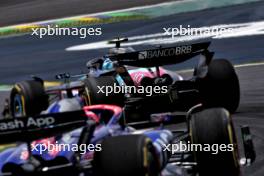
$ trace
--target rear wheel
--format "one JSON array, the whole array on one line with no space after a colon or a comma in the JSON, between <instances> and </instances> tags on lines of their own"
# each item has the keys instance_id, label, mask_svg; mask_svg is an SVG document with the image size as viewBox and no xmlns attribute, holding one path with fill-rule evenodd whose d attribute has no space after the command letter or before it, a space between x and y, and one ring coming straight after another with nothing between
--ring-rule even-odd
<instances>
[{"instance_id":1,"label":"rear wheel","mask_svg":"<svg viewBox=\"0 0 264 176\"><path fill-rule=\"evenodd\" d=\"M42 111L46 109L48 106L48 97L45 92L43 84L40 82L32 80L28 81L24 81L16 84L12 89L10 95L10 112L12 117L29 116L33 116L38 114Z\"/></svg>"},{"instance_id":2,"label":"rear wheel","mask_svg":"<svg viewBox=\"0 0 264 176\"><path fill-rule=\"evenodd\" d=\"M192 144L206 146L210 149L199 151L199 150L194 152L194 156L197 163L197 169L200 176L212 176L210 175L219 176L238 176L240 172L238 160L238 152L236 138L231 118L227 110L220 108L212 108L208 109L195 113L191 116L190 125L190 133L192 140Z\"/></svg>"},{"instance_id":3,"label":"rear wheel","mask_svg":"<svg viewBox=\"0 0 264 176\"><path fill-rule=\"evenodd\" d=\"M237 75L233 66L228 60L224 59L217 59L215 60L214 60L210 63L208 68L208 72L205 78L199 80L199 88L202 96L203 102L203 104L207 107L222 107L226 108L229 112L234 113L238 107L239 106L240 96L240 92L239 81Z\"/></svg>"},{"instance_id":4,"label":"rear wheel","mask_svg":"<svg viewBox=\"0 0 264 176\"><path fill-rule=\"evenodd\" d=\"M158 176L160 171L157 158L155 156L155 150L150 139L145 136L141 135L127 135L123 136L112 137L105 139L102 143L102 152L95 152L94 165L96 175L103 176L107 175L122 176Z\"/></svg>"}]
</instances>

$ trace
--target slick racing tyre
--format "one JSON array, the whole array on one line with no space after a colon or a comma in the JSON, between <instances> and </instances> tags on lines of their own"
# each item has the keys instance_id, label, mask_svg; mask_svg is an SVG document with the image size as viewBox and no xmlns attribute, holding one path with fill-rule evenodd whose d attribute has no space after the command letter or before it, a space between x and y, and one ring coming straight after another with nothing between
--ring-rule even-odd
<instances>
[{"instance_id":1,"label":"slick racing tyre","mask_svg":"<svg viewBox=\"0 0 264 176\"><path fill-rule=\"evenodd\" d=\"M208 72L205 78L202 78L198 84L200 88L199 89L201 93L203 101L203 104L207 107L223 107L227 109L230 113L234 113L238 107L239 106L240 96L240 92L239 81L237 75L233 66L228 60L222 59L215 59L217 60L212 60L212 61L209 65Z\"/></svg>"},{"instance_id":2,"label":"slick racing tyre","mask_svg":"<svg viewBox=\"0 0 264 176\"><path fill-rule=\"evenodd\" d=\"M96 175L103 176L109 175L118 176L158 176L160 171L159 167L158 160L155 156L155 150L150 139L145 136L141 135L125 135L123 136L112 137L105 139L102 143L102 151L95 153L94 164L95 171Z\"/></svg>"},{"instance_id":3,"label":"slick racing tyre","mask_svg":"<svg viewBox=\"0 0 264 176\"><path fill-rule=\"evenodd\" d=\"M40 112L46 109L47 109L49 103L48 102L48 97L45 92L43 84L38 81L31 80L27 81L24 81L16 84L12 89L10 95L10 113L12 117L30 116L34 116L35 115L40 114Z\"/></svg>"},{"instance_id":4,"label":"slick racing tyre","mask_svg":"<svg viewBox=\"0 0 264 176\"><path fill-rule=\"evenodd\" d=\"M200 176L239 176L240 172L238 153L236 138L231 118L229 112L223 108L211 108L195 113L191 115L190 124L190 132L191 140L192 144L197 145L201 145L204 150L200 150L194 151L194 157L197 163L197 170ZM206 149L205 151L205 147L210 147Z\"/></svg>"},{"instance_id":5,"label":"slick racing tyre","mask_svg":"<svg viewBox=\"0 0 264 176\"><path fill-rule=\"evenodd\" d=\"M119 93L117 89L115 90L113 89L119 85L118 83L113 76L102 76L100 77L88 77L88 78L84 80L85 88L85 92L87 99L87 105L102 104L110 104L122 106L124 103L124 94L120 93L122 92Z\"/></svg>"}]
</instances>

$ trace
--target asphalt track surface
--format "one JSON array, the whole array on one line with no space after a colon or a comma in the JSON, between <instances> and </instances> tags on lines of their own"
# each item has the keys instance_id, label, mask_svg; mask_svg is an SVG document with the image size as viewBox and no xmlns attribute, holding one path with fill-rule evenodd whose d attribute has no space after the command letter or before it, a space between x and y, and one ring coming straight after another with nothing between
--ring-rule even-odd
<instances>
[{"instance_id":1,"label":"asphalt track surface","mask_svg":"<svg viewBox=\"0 0 264 176\"><path fill-rule=\"evenodd\" d=\"M239 131L240 131L239 127L245 125L249 125L251 129L251 133L252 133L257 156L256 162L250 167L244 169L245 175L252 176L260 176L264 174L264 135L263 137L264 131L264 94L263 96L264 90L264 66L257 66L253 67L246 67L238 69L238 73L240 81L241 91L241 100L239 108L237 113L233 117L234 123L239 137Z\"/></svg>"},{"instance_id":2,"label":"asphalt track surface","mask_svg":"<svg viewBox=\"0 0 264 176\"><path fill-rule=\"evenodd\" d=\"M241 141L241 132L240 127L245 125L249 125L253 138L254 145L256 150L257 157L255 161L252 166L248 167L242 167L243 176L263 176L264 172L264 135L263 137L264 131L264 93L263 95L264 89L264 65L258 66L247 66L236 68L237 73L240 81L240 88L241 94L239 107L236 113L232 115L233 121L235 126L236 134L239 142L240 150L240 154L243 158L243 149ZM185 77L189 77L190 73L184 73L183 76Z\"/></svg>"},{"instance_id":3,"label":"asphalt track surface","mask_svg":"<svg viewBox=\"0 0 264 176\"><path fill-rule=\"evenodd\" d=\"M68 52L64 50L69 46L109 39L118 36L130 36L148 34L162 32L162 27L170 27L174 25L191 25L195 27L219 24L240 23L263 20L264 18L264 2L253 3L223 8L205 10L197 12L187 13L147 20L98 25L103 29L103 36L91 37L84 39L80 39L77 37L47 37L43 39L39 39L33 36L27 35L9 38L0 39L0 84L9 84L26 79L29 75L34 74L49 79L53 78L54 74L62 72L78 73L85 70L85 62L91 58L99 56L105 53L105 49L99 50ZM238 136L240 132L239 126L248 124L251 128L252 133L257 154L257 160L251 167L243 168L244 175L257 176L264 176L264 170L264 93L264 65L252 66L237 68L236 70L239 76L241 87L241 102L237 113L233 116ZM263 52L264 36L260 35L258 36L251 36L235 38L230 38L218 40L213 40L210 49L216 52L216 57L229 58L231 62L235 64L256 61L263 61L264 56ZM8 93L3 91L0 96L2 100ZM140 45L135 48L140 48ZM180 68L185 68L186 65Z\"/></svg>"},{"instance_id":4,"label":"asphalt track surface","mask_svg":"<svg viewBox=\"0 0 264 176\"><path fill-rule=\"evenodd\" d=\"M101 12L112 10L123 9L138 6L153 4L164 2L164 0L129 0L124 2L124 0L48 0L0 0L0 27L10 25L21 23L52 19L53 18L57 18L70 16L84 14L92 13Z\"/></svg>"}]
</instances>

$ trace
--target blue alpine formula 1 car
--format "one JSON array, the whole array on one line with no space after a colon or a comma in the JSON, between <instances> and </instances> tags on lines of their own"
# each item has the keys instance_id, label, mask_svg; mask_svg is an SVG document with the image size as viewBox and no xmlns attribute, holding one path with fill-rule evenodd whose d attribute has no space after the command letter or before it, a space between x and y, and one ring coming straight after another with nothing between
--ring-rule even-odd
<instances>
[{"instance_id":1,"label":"blue alpine formula 1 car","mask_svg":"<svg viewBox=\"0 0 264 176\"><path fill-rule=\"evenodd\" d=\"M237 145L232 123L229 112L222 108L214 108L204 109L199 105L195 106L187 114L171 113L152 114L148 121L128 124L125 120L125 115L122 108L112 105L102 105L82 106L82 101L76 97L61 100L51 104L47 110L41 114L33 117L21 117L5 119L0 120L0 130L1 144L5 144L17 142L16 146L5 149L0 154L0 163L1 175L84 175L88 176L92 175L107 176L133 176L184 175L188 173L203 175L236 176L240 175L240 166L238 156ZM245 164L248 164L254 160L254 152L249 139L250 133L243 133L246 152ZM182 117L186 120L187 130L169 130L164 127L168 124L173 124L179 121ZM198 146L198 149L189 148L193 145ZM243 131L247 131L246 127ZM144 129L140 128L142 125ZM213 170L207 168L213 168Z\"/></svg>"},{"instance_id":2,"label":"blue alpine formula 1 car","mask_svg":"<svg viewBox=\"0 0 264 176\"><path fill-rule=\"evenodd\" d=\"M214 52L209 51L210 42L206 42L154 48L136 51L131 48L121 47L121 43L127 41L127 39L119 39L110 41L110 43L116 43L115 47L110 49L108 53L98 58L94 58L89 60L86 65L88 69L87 73L76 75L71 75L67 73L58 74L55 78L60 79L59 85L54 85L46 86L45 81L35 76L34 80L24 81L15 84L11 91L9 102L5 108L6 116L33 116L38 115L43 111L47 109L52 102L65 98L71 98L77 96L82 97L84 105L109 104L125 107L127 114L126 119L131 122L137 122L144 119L144 117L149 117L151 113L160 113L170 111L187 111L192 107L200 103L209 108L216 107L222 107L226 109L231 113L235 112L239 105L240 95L239 81L233 65L226 59L213 59ZM191 78L185 79L174 71L166 69L163 66L180 64L193 58L199 62L195 66Z\"/></svg>"}]
</instances>

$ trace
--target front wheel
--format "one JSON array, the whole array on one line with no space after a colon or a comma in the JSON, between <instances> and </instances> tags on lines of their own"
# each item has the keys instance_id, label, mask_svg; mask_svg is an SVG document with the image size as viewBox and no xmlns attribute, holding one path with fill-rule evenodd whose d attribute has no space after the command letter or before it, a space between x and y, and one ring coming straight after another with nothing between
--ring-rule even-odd
<instances>
[{"instance_id":1,"label":"front wheel","mask_svg":"<svg viewBox=\"0 0 264 176\"><path fill-rule=\"evenodd\" d=\"M200 150L194 151L194 157L197 163L197 170L200 176L240 176L240 171L236 138L235 133L230 115L228 111L222 108L211 108L192 114L190 122L190 135L192 140L192 144L197 145L201 145L204 150ZM207 149L205 150L206 145Z\"/></svg>"},{"instance_id":2,"label":"front wheel","mask_svg":"<svg viewBox=\"0 0 264 176\"><path fill-rule=\"evenodd\" d=\"M94 162L94 166L96 175L103 176L109 175L120 176L158 176L160 171L159 167L158 160L155 156L155 150L151 140L145 136L141 135L125 135L123 136L112 137L105 139L102 143L102 151L95 153Z\"/></svg>"},{"instance_id":3,"label":"front wheel","mask_svg":"<svg viewBox=\"0 0 264 176\"><path fill-rule=\"evenodd\" d=\"M99 77L89 77L87 78L83 81L85 85L85 94L87 98L87 100L86 104L88 105L103 104L111 104L121 106L123 106L124 102L124 96L122 93L118 92L114 92L114 89L115 85L119 85L118 83L113 76L103 76Z\"/></svg>"}]
</instances>

